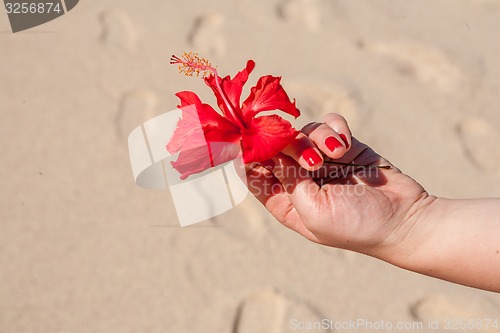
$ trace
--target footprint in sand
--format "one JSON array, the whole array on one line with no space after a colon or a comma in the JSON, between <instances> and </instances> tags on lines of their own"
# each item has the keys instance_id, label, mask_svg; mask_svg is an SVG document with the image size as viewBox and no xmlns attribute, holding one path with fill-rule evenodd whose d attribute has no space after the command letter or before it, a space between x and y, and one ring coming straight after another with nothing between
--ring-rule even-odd
<instances>
[{"instance_id":1,"label":"footprint in sand","mask_svg":"<svg viewBox=\"0 0 500 333\"><path fill-rule=\"evenodd\" d=\"M128 135L132 130L146 121L154 117L155 109L157 102L157 98L155 94L148 90L138 90L129 92L122 95L119 101L119 105L115 120L115 130L118 140L126 143Z\"/></svg>"},{"instance_id":2,"label":"footprint in sand","mask_svg":"<svg viewBox=\"0 0 500 333\"><path fill-rule=\"evenodd\" d=\"M317 0L284 0L278 5L277 12L278 16L285 21L305 27L308 31L319 31L320 26L322 7Z\"/></svg>"},{"instance_id":3,"label":"footprint in sand","mask_svg":"<svg viewBox=\"0 0 500 333\"><path fill-rule=\"evenodd\" d=\"M100 41L107 46L119 47L131 51L135 49L138 36L137 35L137 31L129 15L120 11L112 10L103 12L99 17L100 24L102 29L100 37Z\"/></svg>"},{"instance_id":4,"label":"footprint in sand","mask_svg":"<svg viewBox=\"0 0 500 333\"><path fill-rule=\"evenodd\" d=\"M415 79L422 84L430 86L443 93L450 93L456 90L463 80L463 73L452 61L448 56L436 49L430 47L408 43L360 42L359 47L375 54L386 58L390 60L402 75L406 75Z\"/></svg>"},{"instance_id":5,"label":"footprint in sand","mask_svg":"<svg viewBox=\"0 0 500 333\"><path fill-rule=\"evenodd\" d=\"M188 42L200 53L209 56L213 56L220 57L225 55L226 49L226 40L221 31L224 23L224 17L218 14L205 14L198 17L194 22L188 36Z\"/></svg>"},{"instance_id":6,"label":"footprint in sand","mask_svg":"<svg viewBox=\"0 0 500 333\"><path fill-rule=\"evenodd\" d=\"M238 204L237 208L225 215L234 215L234 220L239 220L244 219L244 223L237 226L245 230L238 230L239 237L242 235L254 237L258 235L264 235L269 233L269 216L267 210L264 209L261 204L254 200L244 200L242 203ZM231 224L231 226L226 226L225 230L229 230L233 225L235 226L237 224Z\"/></svg>"},{"instance_id":7,"label":"footprint in sand","mask_svg":"<svg viewBox=\"0 0 500 333\"><path fill-rule=\"evenodd\" d=\"M316 310L302 302L293 300L276 291L267 290L255 293L243 300L239 307L235 320L233 333L253 333L257 332L276 333L281 333L296 332L299 328L296 322L309 323L320 322L324 317ZM330 332L330 330L321 327L310 328L316 332Z\"/></svg>"},{"instance_id":8,"label":"footprint in sand","mask_svg":"<svg viewBox=\"0 0 500 333\"><path fill-rule=\"evenodd\" d=\"M323 116L327 113L334 112L343 115L349 122L351 127L355 129L359 129L363 122L366 121L367 114L362 114L361 101L359 94L352 90L337 86L325 84L297 82L293 82L287 83L285 87L290 97L297 99L297 106L303 113L311 118L316 119Z\"/></svg>"},{"instance_id":9,"label":"footprint in sand","mask_svg":"<svg viewBox=\"0 0 500 333\"><path fill-rule=\"evenodd\" d=\"M476 166L483 170L488 172L500 174L499 170L500 160L500 151L497 146L500 141L500 128L498 128L486 120L478 117L470 117L462 120L458 126L457 131L461 141L465 153Z\"/></svg>"},{"instance_id":10,"label":"footprint in sand","mask_svg":"<svg viewBox=\"0 0 500 333\"><path fill-rule=\"evenodd\" d=\"M248 241L248 239L254 239L267 236L274 231L270 227L270 218L268 212L259 203L252 199L248 200L248 198L237 205L235 208L225 212L223 216L217 216L210 219L211 225L221 227L220 232L240 241ZM227 221L234 221L239 223L227 223Z\"/></svg>"},{"instance_id":11,"label":"footprint in sand","mask_svg":"<svg viewBox=\"0 0 500 333\"><path fill-rule=\"evenodd\" d=\"M446 320L458 319L473 320L481 320L482 328L476 321L473 327L464 329L460 329L460 322L457 322L457 327L452 331L457 332L498 332L498 328L494 328L490 323L490 327L486 327L486 322L482 319L487 318L492 319L499 318L500 314L500 310L499 305L488 299L483 297L466 297L439 295L433 295L422 298L410 307L410 313L415 319L421 321L425 324L431 321L438 321L439 328L443 329L447 323L454 324Z\"/></svg>"}]
</instances>

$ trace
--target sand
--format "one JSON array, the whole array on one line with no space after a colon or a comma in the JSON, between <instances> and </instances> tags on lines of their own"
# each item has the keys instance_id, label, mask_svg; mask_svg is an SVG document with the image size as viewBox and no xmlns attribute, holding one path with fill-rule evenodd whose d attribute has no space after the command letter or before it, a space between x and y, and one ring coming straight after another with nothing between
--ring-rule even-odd
<instances>
[{"instance_id":1,"label":"sand","mask_svg":"<svg viewBox=\"0 0 500 333\"><path fill-rule=\"evenodd\" d=\"M210 92L199 79L182 77L168 64L170 55L195 50L212 61L223 74L233 74L252 58L258 63L250 82L265 74L283 75L283 85L304 113L295 124L299 127L331 111L346 115L356 137L368 143L437 196L454 197L500 197L500 112L500 63L499 59L500 1L472 0L400 1L378 0L161 1L85 0L63 17L23 33L11 34L6 15L0 14L0 100L1 104L0 147L2 154L0 201L0 332L48 332L53 333L102 332L167 332L270 333L302 331L292 324L327 319L342 322L363 319L377 323L440 320L455 318L500 318L500 296L418 275L365 256L313 244L281 226L250 197L235 209L193 227L179 228L169 191L143 190L133 183L127 148L127 134L144 121L175 108L177 90L194 90L206 101L215 102ZM360 332L374 331L366 327L357 327Z\"/></svg>"}]
</instances>

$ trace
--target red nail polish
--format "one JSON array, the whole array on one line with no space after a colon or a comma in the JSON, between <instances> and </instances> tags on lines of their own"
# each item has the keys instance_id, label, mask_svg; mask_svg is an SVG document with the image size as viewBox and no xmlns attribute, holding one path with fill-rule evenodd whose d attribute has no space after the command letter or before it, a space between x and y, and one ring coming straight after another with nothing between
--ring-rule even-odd
<instances>
[{"instance_id":1,"label":"red nail polish","mask_svg":"<svg viewBox=\"0 0 500 333\"><path fill-rule=\"evenodd\" d=\"M313 166L322 161L322 160L321 156L317 153L315 149L311 147L304 150L302 155L305 160L309 165L309 166Z\"/></svg>"},{"instance_id":2,"label":"red nail polish","mask_svg":"<svg viewBox=\"0 0 500 333\"><path fill-rule=\"evenodd\" d=\"M331 136L325 140L325 144L329 150L333 152L336 149L340 147L342 147L342 145L335 137Z\"/></svg>"},{"instance_id":3,"label":"red nail polish","mask_svg":"<svg viewBox=\"0 0 500 333\"><path fill-rule=\"evenodd\" d=\"M345 134L339 134L340 137L343 141L347 149L348 149L350 145L349 144L347 138Z\"/></svg>"}]
</instances>

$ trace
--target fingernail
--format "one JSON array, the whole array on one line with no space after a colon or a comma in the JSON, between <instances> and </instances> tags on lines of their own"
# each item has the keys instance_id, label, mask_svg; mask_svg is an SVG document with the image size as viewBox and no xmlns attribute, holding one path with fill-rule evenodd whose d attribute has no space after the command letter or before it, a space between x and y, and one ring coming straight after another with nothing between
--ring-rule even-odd
<instances>
[{"instance_id":1,"label":"fingernail","mask_svg":"<svg viewBox=\"0 0 500 333\"><path fill-rule=\"evenodd\" d=\"M343 141L347 149L350 147L350 146L348 142L347 138L345 134L339 134L340 137Z\"/></svg>"},{"instance_id":2,"label":"fingernail","mask_svg":"<svg viewBox=\"0 0 500 333\"><path fill-rule=\"evenodd\" d=\"M310 147L310 148L305 149L302 155L305 160L308 164L309 166L313 166L322 161L322 159L320 155L318 154L314 148Z\"/></svg>"},{"instance_id":3,"label":"fingernail","mask_svg":"<svg viewBox=\"0 0 500 333\"><path fill-rule=\"evenodd\" d=\"M325 140L325 144L329 150L333 152L336 149L340 147L342 147L342 145L335 137L331 136Z\"/></svg>"},{"instance_id":4,"label":"fingernail","mask_svg":"<svg viewBox=\"0 0 500 333\"><path fill-rule=\"evenodd\" d=\"M271 159L269 159L261 163L263 167L270 171L272 171L273 170L275 166L275 162Z\"/></svg>"}]
</instances>

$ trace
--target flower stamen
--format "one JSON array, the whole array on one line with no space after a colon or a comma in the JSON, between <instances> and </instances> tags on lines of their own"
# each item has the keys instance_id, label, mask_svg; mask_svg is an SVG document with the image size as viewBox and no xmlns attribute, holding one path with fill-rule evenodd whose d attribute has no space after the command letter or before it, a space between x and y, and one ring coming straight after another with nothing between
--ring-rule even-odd
<instances>
[{"instance_id":1,"label":"flower stamen","mask_svg":"<svg viewBox=\"0 0 500 333\"><path fill-rule=\"evenodd\" d=\"M208 60L199 56L198 53L188 52L184 52L182 56L178 57L173 54L170 59L170 64L179 64L178 68L179 72L187 76L191 76L196 75L198 78L201 73L203 78L205 78L209 75L210 71L214 76L217 89L222 98L224 103L229 111L231 116L238 124L242 129L246 128L245 124L235 111L228 99L220 84L220 80L216 68L212 67Z\"/></svg>"},{"instance_id":2,"label":"flower stamen","mask_svg":"<svg viewBox=\"0 0 500 333\"><path fill-rule=\"evenodd\" d=\"M178 68L179 72L187 76L191 76L195 75L198 77L202 74L202 78L205 78L210 72L214 72L215 70L208 61L207 59L200 57L197 53L189 52L190 53L184 52L181 58L174 55L173 54L170 60L170 64L179 64Z\"/></svg>"}]
</instances>

